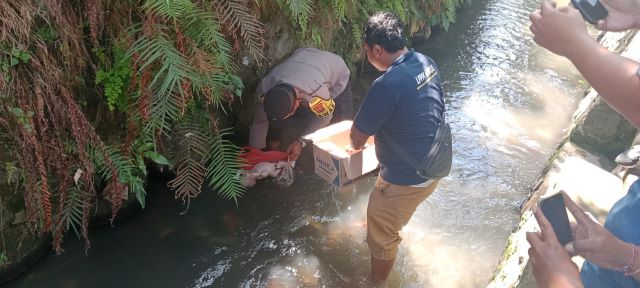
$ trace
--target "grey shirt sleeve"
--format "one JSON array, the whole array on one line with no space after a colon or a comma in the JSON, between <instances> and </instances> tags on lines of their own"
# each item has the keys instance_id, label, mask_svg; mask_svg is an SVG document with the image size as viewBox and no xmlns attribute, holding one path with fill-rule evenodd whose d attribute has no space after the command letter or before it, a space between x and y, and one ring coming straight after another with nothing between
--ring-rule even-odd
<instances>
[{"instance_id":1,"label":"grey shirt sleeve","mask_svg":"<svg viewBox=\"0 0 640 288\"><path fill-rule=\"evenodd\" d=\"M335 99L339 95L344 91L348 83L350 76L350 71L347 66L341 58L340 65L335 65L338 69L335 71L333 71L334 75L333 79L335 80L335 83L332 83L330 90L331 97Z\"/></svg>"}]
</instances>

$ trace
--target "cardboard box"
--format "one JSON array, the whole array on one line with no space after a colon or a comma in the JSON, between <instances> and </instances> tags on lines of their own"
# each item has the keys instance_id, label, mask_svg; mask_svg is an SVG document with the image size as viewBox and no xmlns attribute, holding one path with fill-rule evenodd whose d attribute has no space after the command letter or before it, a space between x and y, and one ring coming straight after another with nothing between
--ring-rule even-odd
<instances>
[{"instance_id":1,"label":"cardboard box","mask_svg":"<svg viewBox=\"0 0 640 288\"><path fill-rule=\"evenodd\" d=\"M315 173L328 182L339 188L346 186L352 183L354 179L376 169L378 165L378 161L375 154L374 139L370 136L364 150L350 156L345 152L350 142L349 135L352 121L344 121L321 129L303 138L313 141L313 150L315 166Z\"/></svg>"}]
</instances>

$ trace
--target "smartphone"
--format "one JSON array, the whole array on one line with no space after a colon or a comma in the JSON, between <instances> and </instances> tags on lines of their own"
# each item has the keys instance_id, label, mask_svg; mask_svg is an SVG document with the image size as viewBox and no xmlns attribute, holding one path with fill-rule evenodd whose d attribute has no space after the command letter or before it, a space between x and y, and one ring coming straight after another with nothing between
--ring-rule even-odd
<instances>
[{"instance_id":1,"label":"smartphone","mask_svg":"<svg viewBox=\"0 0 640 288\"><path fill-rule=\"evenodd\" d=\"M598 21L603 19L607 17L608 13L607 9L601 4L599 0L571 0L571 2L576 9L580 11L584 19L588 22L595 25Z\"/></svg>"},{"instance_id":2,"label":"smartphone","mask_svg":"<svg viewBox=\"0 0 640 288\"><path fill-rule=\"evenodd\" d=\"M569 242L573 241L573 238L566 209L564 203L563 199L562 194L558 193L548 198L544 199L540 201L539 206L545 216L551 224L559 241L563 246Z\"/></svg>"}]
</instances>

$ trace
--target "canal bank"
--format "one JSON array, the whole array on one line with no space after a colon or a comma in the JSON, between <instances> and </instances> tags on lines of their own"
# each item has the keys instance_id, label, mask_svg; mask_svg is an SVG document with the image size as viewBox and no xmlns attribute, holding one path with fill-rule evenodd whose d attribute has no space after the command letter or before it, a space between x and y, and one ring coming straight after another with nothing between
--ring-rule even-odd
<instances>
[{"instance_id":1,"label":"canal bank","mask_svg":"<svg viewBox=\"0 0 640 288\"><path fill-rule=\"evenodd\" d=\"M574 116L572 126L540 175L531 187L529 195L521 207L521 219L509 238L499 265L488 287L537 287L530 268L527 250L530 246L526 240L526 232L538 229L537 224L531 210L541 198L563 190L582 207L603 224L609 210L616 201L625 195L628 188L638 177L633 171L626 171L617 166L614 161L615 157L633 144L638 144L637 129L604 102L595 90L589 89ZM640 35L635 30L621 33L605 33L600 36L600 42L610 50L634 60L640 59ZM580 257L574 257L574 261L580 266L583 261Z\"/></svg>"}]
</instances>

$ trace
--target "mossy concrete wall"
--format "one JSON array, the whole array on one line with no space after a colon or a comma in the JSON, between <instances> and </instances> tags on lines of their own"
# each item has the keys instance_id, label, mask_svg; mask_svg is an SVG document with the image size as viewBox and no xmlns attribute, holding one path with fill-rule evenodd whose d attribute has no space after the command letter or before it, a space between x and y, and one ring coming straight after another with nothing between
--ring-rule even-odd
<instances>
[{"instance_id":1,"label":"mossy concrete wall","mask_svg":"<svg viewBox=\"0 0 640 288\"><path fill-rule=\"evenodd\" d=\"M532 184L528 197L521 207L522 216L518 225L508 239L502 258L488 287L536 287L528 263L528 250L530 246L526 240L526 232L538 230L537 224L531 210L540 198L563 190L582 207L593 214L602 223L612 205L625 194L628 187L637 177L633 175L628 175L617 167L613 161L616 155L630 147L638 130L625 120L605 103L594 90L590 89L586 94L574 116L572 128L544 169L536 182ZM604 33L600 40L603 45L613 51L636 60L640 59L640 35L634 31L625 33ZM575 257L574 260L579 264L583 260Z\"/></svg>"},{"instance_id":2,"label":"mossy concrete wall","mask_svg":"<svg viewBox=\"0 0 640 288\"><path fill-rule=\"evenodd\" d=\"M19 179L18 171L13 171L10 163L16 164L17 160L11 152L16 150L6 138L0 135L0 283L8 280L23 272L32 264L39 259L49 251L51 239L47 237L40 236L33 233L27 222L24 205L22 189L23 189Z\"/></svg>"},{"instance_id":3,"label":"mossy concrete wall","mask_svg":"<svg viewBox=\"0 0 640 288\"><path fill-rule=\"evenodd\" d=\"M588 151L593 151L611 159L629 147L635 136L637 130L627 121L607 104L605 101L598 97L592 102L592 106L590 110L578 120L578 124L571 132L570 136L571 142Z\"/></svg>"}]
</instances>

